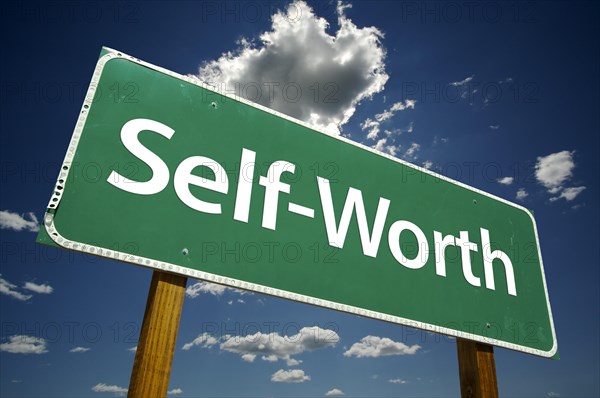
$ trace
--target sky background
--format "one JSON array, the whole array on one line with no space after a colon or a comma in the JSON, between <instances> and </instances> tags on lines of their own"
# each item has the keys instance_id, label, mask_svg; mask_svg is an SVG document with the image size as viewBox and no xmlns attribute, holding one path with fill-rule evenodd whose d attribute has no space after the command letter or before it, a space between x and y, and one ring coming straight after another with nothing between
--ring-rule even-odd
<instances>
[{"instance_id":1,"label":"sky background","mask_svg":"<svg viewBox=\"0 0 600 398\"><path fill-rule=\"evenodd\" d=\"M472 2L399 1L307 2L212 2L113 2L2 3L1 26L4 47L0 88L1 159L0 164L0 397L101 397L126 393L152 271L139 267L85 256L34 244L36 232L51 192L102 45L183 74L198 75L201 79L234 88L236 82L297 82L305 93L298 102L287 101L280 91L267 105L331 131L527 207L535 213L561 357L558 362L498 348L495 352L500 395L510 397L599 397L599 242L598 227L599 115L599 6L594 2ZM245 294L189 280L170 381L170 396L266 397L270 396L451 397L460 396L455 341L447 337L256 294ZM257 347L227 339L226 334L252 335L258 332L270 335L270 356L252 358ZM321 338L315 347L294 335L319 331ZM310 85L319 82L318 99Z\"/></svg>"}]
</instances>

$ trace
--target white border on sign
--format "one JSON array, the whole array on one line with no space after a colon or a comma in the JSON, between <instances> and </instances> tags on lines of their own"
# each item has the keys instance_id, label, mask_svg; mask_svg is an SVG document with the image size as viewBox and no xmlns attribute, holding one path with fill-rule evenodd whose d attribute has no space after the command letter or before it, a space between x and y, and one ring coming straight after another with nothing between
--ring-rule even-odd
<instances>
[{"instance_id":1,"label":"white border on sign","mask_svg":"<svg viewBox=\"0 0 600 398\"><path fill-rule=\"evenodd\" d=\"M103 47L107 53L98 60L82 107L46 213L44 217L44 225L51 239L60 246L68 249L139 265L157 270L183 275L235 288L242 289L336 310L433 332L493 345L544 357L553 357L557 351L557 342L546 282L536 222L530 211L522 206L452 179L350 140L342 136L333 135L323 130L266 107L216 89L191 76L184 76L109 48ZM553 346L550 351L545 351L426 323L312 297L217 275L177 265L78 242L67 239L58 232L54 224L54 211L59 205L68 178L68 174L90 109L93 104L94 95L104 67L112 59L124 59L197 86L308 128L388 159L485 196L509 205L525 212L531 218L534 229L553 341Z\"/></svg>"}]
</instances>

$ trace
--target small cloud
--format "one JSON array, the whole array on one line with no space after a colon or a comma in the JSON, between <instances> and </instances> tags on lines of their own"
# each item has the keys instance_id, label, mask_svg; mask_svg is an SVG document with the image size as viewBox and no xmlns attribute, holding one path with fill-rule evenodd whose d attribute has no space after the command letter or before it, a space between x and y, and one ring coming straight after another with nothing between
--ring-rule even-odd
<instances>
[{"instance_id":1,"label":"small cloud","mask_svg":"<svg viewBox=\"0 0 600 398\"><path fill-rule=\"evenodd\" d=\"M45 284L41 284L41 285L31 282L26 282L23 287L24 289L32 291L39 294L50 294L55 290L49 285Z\"/></svg>"},{"instance_id":2,"label":"small cloud","mask_svg":"<svg viewBox=\"0 0 600 398\"><path fill-rule=\"evenodd\" d=\"M394 379L390 379L389 382L389 383L396 384L407 384L408 382L408 381L398 378Z\"/></svg>"},{"instance_id":3,"label":"small cloud","mask_svg":"<svg viewBox=\"0 0 600 398\"><path fill-rule=\"evenodd\" d=\"M182 350L188 351L195 346L199 346L205 348L209 348L213 346L218 343L218 339L205 332L201 334L197 337L191 342L187 343L182 346Z\"/></svg>"},{"instance_id":4,"label":"small cloud","mask_svg":"<svg viewBox=\"0 0 600 398\"><path fill-rule=\"evenodd\" d=\"M559 393L555 392L551 392L553 391L547 393L548 398L549 397L560 397L561 395Z\"/></svg>"},{"instance_id":5,"label":"small cloud","mask_svg":"<svg viewBox=\"0 0 600 398\"><path fill-rule=\"evenodd\" d=\"M501 80L497 83L501 84L504 84L509 83L513 81L513 78L512 77L508 77L503 80Z\"/></svg>"},{"instance_id":6,"label":"small cloud","mask_svg":"<svg viewBox=\"0 0 600 398\"><path fill-rule=\"evenodd\" d=\"M429 160L427 160L422 164L424 169L430 170L432 168L433 164L433 162Z\"/></svg>"},{"instance_id":7,"label":"small cloud","mask_svg":"<svg viewBox=\"0 0 600 398\"><path fill-rule=\"evenodd\" d=\"M341 396L345 395L343 391L339 389L335 388L332 389L325 393L325 396Z\"/></svg>"},{"instance_id":8,"label":"small cloud","mask_svg":"<svg viewBox=\"0 0 600 398\"><path fill-rule=\"evenodd\" d=\"M114 385L108 385L104 383L98 383L98 384L92 387L91 390L95 392L106 392L115 394L117 396L121 396L125 395L125 392L126 394L128 390L129 389Z\"/></svg>"},{"instance_id":9,"label":"small cloud","mask_svg":"<svg viewBox=\"0 0 600 398\"><path fill-rule=\"evenodd\" d=\"M0 273L0 293L11 297L21 301L26 301L32 298L32 295L23 294L17 290L17 286L2 278Z\"/></svg>"},{"instance_id":10,"label":"small cloud","mask_svg":"<svg viewBox=\"0 0 600 398\"><path fill-rule=\"evenodd\" d=\"M7 343L0 344L0 352L5 352L17 354L40 354L47 353L47 343L45 339L31 336L23 335L15 335L9 337Z\"/></svg>"},{"instance_id":11,"label":"small cloud","mask_svg":"<svg viewBox=\"0 0 600 398\"><path fill-rule=\"evenodd\" d=\"M407 109L415 109L416 100L407 99L403 102L401 101L394 104L388 109L383 111L384 112L375 115L375 120L368 118L360 125L363 131L368 131L367 138L373 140L377 139L380 129L381 123L382 123L390 119L399 111L403 111ZM392 130L385 130L385 134L389 137L395 133L401 134L403 132L413 133L414 123L410 122L409 126L404 130L400 129Z\"/></svg>"},{"instance_id":12,"label":"small cloud","mask_svg":"<svg viewBox=\"0 0 600 398\"><path fill-rule=\"evenodd\" d=\"M406 151L404 155L407 158L412 159L416 159L417 157L417 153L420 149L420 144L414 143L414 141Z\"/></svg>"},{"instance_id":13,"label":"small cloud","mask_svg":"<svg viewBox=\"0 0 600 398\"><path fill-rule=\"evenodd\" d=\"M91 350L90 348L84 347L76 347L70 350L69 351L69 352L74 353L83 353Z\"/></svg>"},{"instance_id":14,"label":"small cloud","mask_svg":"<svg viewBox=\"0 0 600 398\"><path fill-rule=\"evenodd\" d=\"M472 81L475 76L474 74L468 77L467 77L460 81L451 82L450 85L452 86L459 87L464 85Z\"/></svg>"},{"instance_id":15,"label":"small cloud","mask_svg":"<svg viewBox=\"0 0 600 398\"><path fill-rule=\"evenodd\" d=\"M137 349L137 346L133 346L135 347L131 347L127 349L129 352L136 353Z\"/></svg>"},{"instance_id":16,"label":"small cloud","mask_svg":"<svg viewBox=\"0 0 600 398\"><path fill-rule=\"evenodd\" d=\"M572 177L573 171L575 164L573 160L574 151L564 151L537 158L537 162L535 166L535 175L539 183L545 186L549 193L556 194L563 189L563 184Z\"/></svg>"},{"instance_id":17,"label":"small cloud","mask_svg":"<svg viewBox=\"0 0 600 398\"><path fill-rule=\"evenodd\" d=\"M174 388L176 389L169 390L167 393L167 395L178 395L183 393L183 390L180 388Z\"/></svg>"},{"instance_id":18,"label":"small cloud","mask_svg":"<svg viewBox=\"0 0 600 398\"><path fill-rule=\"evenodd\" d=\"M387 145L386 146L388 138L383 138L379 140L378 140L376 144L372 146L371 147L376 150L389 154L392 156L396 156L397 153L399 149L399 146L391 145Z\"/></svg>"},{"instance_id":19,"label":"small cloud","mask_svg":"<svg viewBox=\"0 0 600 398\"><path fill-rule=\"evenodd\" d=\"M302 363L303 362L302 360L298 360L293 358L290 358L286 360L286 365L292 367L292 366L296 366Z\"/></svg>"},{"instance_id":20,"label":"small cloud","mask_svg":"<svg viewBox=\"0 0 600 398\"><path fill-rule=\"evenodd\" d=\"M493 130L497 130L500 129L500 125L489 125L489 128Z\"/></svg>"},{"instance_id":21,"label":"small cloud","mask_svg":"<svg viewBox=\"0 0 600 398\"><path fill-rule=\"evenodd\" d=\"M401 342L396 342L388 338L383 338L369 335L363 338L358 342L353 344L350 348L342 354L347 357L351 357L354 356L358 358L371 357L375 358L377 357L399 355L414 355L421 347L418 345L408 346Z\"/></svg>"},{"instance_id":22,"label":"small cloud","mask_svg":"<svg viewBox=\"0 0 600 398\"><path fill-rule=\"evenodd\" d=\"M301 383L310 380L311 378L310 376L306 375L304 371L299 369L287 370L280 369L271 376L271 381L275 382L290 383Z\"/></svg>"},{"instance_id":23,"label":"small cloud","mask_svg":"<svg viewBox=\"0 0 600 398\"><path fill-rule=\"evenodd\" d=\"M505 185L510 185L514 182L514 178L512 177L506 176L508 177L503 177L497 180L500 184Z\"/></svg>"},{"instance_id":24,"label":"small cloud","mask_svg":"<svg viewBox=\"0 0 600 398\"><path fill-rule=\"evenodd\" d=\"M522 201L529 196L529 195L524 188L519 188L516 194L516 199Z\"/></svg>"},{"instance_id":25,"label":"small cloud","mask_svg":"<svg viewBox=\"0 0 600 398\"><path fill-rule=\"evenodd\" d=\"M2 210L0 213L0 229L7 229L17 231L22 231L39 232L39 222L37 218L33 212L29 212L25 214L19 215L18 213L14 213L9 210ZM25 218L27 216L28 220Z\"/></svg>"},{"instance_id":26,"label":"small cloud","mask_svg":"<svg viewBox=\"0 0 600 398\"><path fill-rule=\"evenodd\" d=\"M558 197L554 197L550 198L550 201L555 201L560 199L563 198L567 201L571 201L575 199L578 195L586 189L585 185L579 187L573 187L565 188Z\"/></svg>"},{"instance_id":27,"label":"small cloud","mask_svg":"<svg viewBox=\"0 0 600 398\"><path fill-rule=\"evenodd\" d=\"M13 379L12 378L11 383L17 383L15 384L22 383L22 380Z\"/></svg>"},{"instance_id":28,"label":"small cloud","mask_svg":"<svg viewBox=\"0 0 600 398\"><path fill-rule=\"evenodd\" d=\"M216 284L208 282L202 281L189 286L186 288L185 295L190 298L195 298L202 294L209 294L215 296L221 296L228 291L236 293L242 295L252 295L252 293L245 291Z\"/></svg>"}]
</instances>

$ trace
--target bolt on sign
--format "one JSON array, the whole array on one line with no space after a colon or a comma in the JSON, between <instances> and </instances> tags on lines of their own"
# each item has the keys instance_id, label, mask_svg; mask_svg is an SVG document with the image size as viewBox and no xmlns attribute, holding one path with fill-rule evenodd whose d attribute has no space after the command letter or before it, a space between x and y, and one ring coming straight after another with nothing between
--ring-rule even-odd
<instances>
[{"instance_id":1,"label":"bolt on sign","mask_svg":"<svg viewBox=\"0 0 600 398\"><path fill-rule=\"evenodd\" d=\"M39 235L39 242L230 286L548 357L555 355L557 346L535 221L525 208L338 136L331 135L265 107L214 90L194 77L183 76L105 47L99 58Z\"/></svg>"}]
</instances>

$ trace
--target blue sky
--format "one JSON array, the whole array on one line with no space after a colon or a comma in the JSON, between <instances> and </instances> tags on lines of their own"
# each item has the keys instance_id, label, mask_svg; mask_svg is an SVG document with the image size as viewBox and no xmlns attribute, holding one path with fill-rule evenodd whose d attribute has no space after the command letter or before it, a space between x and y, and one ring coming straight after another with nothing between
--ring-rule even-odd
<instances>
[{"instance_id":1,"label":"blue sky","mask_svg":"<svg viewBox=\"0 0 600 398\"><path fill-rule=\"evenodd\" d=\"M35 245L35 233L51 192L102 44L182 74L193 74L225 84L241 81L300 82L306 93L299 102L275 101L270 106L305 120L318 113L313 122L360 142L522 205L535 211L561 359L553 361L503 349L495 349L500 395L510 397L599 397L598 157L599 101L598 5L591 2L490 2L476 6L470 3L358 1L340 11L335 3L254 2L124 2L3 4L1 31L6 42L1 72L0 273L0 395L8 397L102 397L123 394L127 388L151 274L151 270ZM199 281L189 280L169 387L172 396L322 396L326 394L368 397L430 396L459 396L456 344L451 338L270 297L205 286L191 287ZM271 356L252 358L253 348L225 338L226 334L250 335L273 332ZM335 92L335 102L315 101L309 65L319 60L319 96ZM315 326L326 335L316 348L290 337ZM351 53L342 74L330 58ZM292 32L300 23L312 35L311 40ZM338 35L335 45L325 45L322 37ZM239 77L231 65L243 65L245 73ZM278 25L270 19L280 9ZM387 348L389 356L372 348Z\"/></svg>"}]
</instances>

